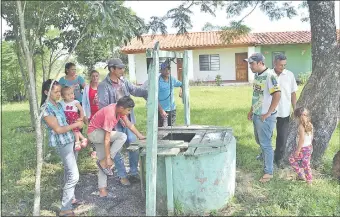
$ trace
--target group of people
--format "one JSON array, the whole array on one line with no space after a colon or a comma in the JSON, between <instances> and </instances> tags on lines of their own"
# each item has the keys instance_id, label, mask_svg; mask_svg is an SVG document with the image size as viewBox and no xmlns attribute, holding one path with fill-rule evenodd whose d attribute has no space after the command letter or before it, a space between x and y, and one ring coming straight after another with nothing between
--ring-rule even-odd
<instances>
[{"instance_id":1,"label":"group of people","mask_svg":"<svg viewBox=\"0 0 340 217\"><path fill-rule=\"evenodd\" d=\"M109 72L103 81L99 82L99 73L95 70L90 71L90 84L86 85L85 80L76 73L76 67L74 63L66 63L65 68L65 76L54 82L50 79L44 82L42 86L42 92L41 109L49 137L49 145L57 149L64 166L64 182L61 211L59 215L72 216L74 207L84 202L75 198L74 190L79 178L79 173L77 163L78 152L87 146L89 139L94 149L91 155L97 158L99 197L108 199L114 195L107 190L107 176L113 175L112 169L114 164L121 184L125 186L130 186L132 181L139 181L138 163L139 159L139 151L129 151L129 162L130 170L128 175L124 163L124 159L120 151L124 145L128 146L137 140L142 140L146 138L135 128L136 119L133 108L135 104L130 95L147 99L148 95L147 84L137 87L124 78L124 70L125 66L119 58L109 59L107 66ZM304 108L296 108L296 98L297 84L293 73L285 69L287 58L282 54L275 56L274 68L270 69L265 66L265 57L260 53L254 53L246 60L255 76L253 90L252 105L247 118L253 122L256 142L260 145L262 153L256 158L264 161L264 174L259 182L266 182L273 178L274 161L280 167L287 140L291 110L293 106L294 114L299 122L297 147L289 159L292 166L298 175L297 179L306 180L309 185L312 181L310 161L312 151L313 129L308 110ZM182 82L171 76L171 67L170 61L166 61L160 65L160 72L158 76L159 90L159 102L158 107L159 127L175 125L176 119L176 109L174 93L174 87L180 87L180 98L182 94ZM274 153L272 146L272 137L275 124L277 129L276 148ZM87 138L83 135L82 129L84 124L88 125Z\"/></svg>"},{"instance_id":2,"label":"group of people","mask_svg":"<svg viewBox=\"0 0 340 217\"><path fill-rule=\"evenodd\" d=\"M129 162L130 170L128 175L124 163L124 159L120 151L124 145L128 146L138 139L142 140L146 138L135 128L136 119L133 108L135 104L130 95L137 97L142 97L147 101L148 91L146 87L138 87L132 84L123 77L125 66L119 58L109 59L107 66L109 73L103 81L99 82L99 73L95 70L90 71L90 84L86 85L85 80L76 73L76 65L70 62L65 65L65 75L57 82L49 79L43 83L42 88L41 110L43 115L43 121L46 126L49 138L49 145L57 149L64 166L64 183L61 210L59 216L74 216L73 208L85 202L75 198L75 186L79 179L79 173L77 163L78 152L87 145L89 139L94 149L90 156L97 157L99 197L104 198L110 198L114 195L107 190L107 176L113 175L112 169L114 164L121 184L125 186L131 186L130 181L139 181L138 163L139 159L139 151L129 151ZM167 61L161 65L161 72L159 76L159 118L162 124L166 118L168 125L174 124L176 119L176 109L174 99L174 87L181 87L182 83L170 76L170 62ZM88 125L87 138L83 135L82 129L84 124Z\"/></svg>"},{"instance_id":3,"label":"group of people","mask_svg":"<svg viewBox=\"0 0 340 217\"><path fill-rule=\"evenodd\" d=\"M248 62L250 68L255 75L253 87L252 105L248 114L248 119L253 121L255 140L260 145L261 154L256 158L263 161L264 165L264 174L259 181L264 183L273 178L274 162L280 167L285 149L288 136L288 130L291 113L291 105L293 108L293 115L299 123L298 131L297 144L293 153L289 158L289 162L297 174L297 179L301 180L305 180L308 184L312 184L312 174L310 166L310 161L312 152L313 128L308 109L301 107L296 109L296 98L297 84L293 73L286 69L287 59L284 54L279 54L274 57L274 69L269 69L265 64L265 57L260 53L254 53L247 59L244 60ZM277 131L276 148L274 153L272 146L272 139L273 131L275 127L275 122Z\"/></svg>"}]
</instances>

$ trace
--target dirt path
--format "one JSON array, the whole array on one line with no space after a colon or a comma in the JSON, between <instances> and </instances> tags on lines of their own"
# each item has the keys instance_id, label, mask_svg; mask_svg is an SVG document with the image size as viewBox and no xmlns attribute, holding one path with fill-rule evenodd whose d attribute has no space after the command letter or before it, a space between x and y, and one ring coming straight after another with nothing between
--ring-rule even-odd
<instances>
[{"instance_id":1,"label":"dirt path","mask_svg":"<svg viewBox=\"0 0 340 217\"><path fill-rule=\"evenodd\" d=\"M117 197L110 199L105 199L99 198L98 194L97 181L97 174L82 174L76 188L76 198L84 200L88 203L81 206L76 209L76 214L84 216L145 216L145 199L142 197L140 183L134 183L129 187L122 186L119 182L117 176L109 177L108 180L108 187L109 191L113 193Z\"/></svg>"}]
</instances>

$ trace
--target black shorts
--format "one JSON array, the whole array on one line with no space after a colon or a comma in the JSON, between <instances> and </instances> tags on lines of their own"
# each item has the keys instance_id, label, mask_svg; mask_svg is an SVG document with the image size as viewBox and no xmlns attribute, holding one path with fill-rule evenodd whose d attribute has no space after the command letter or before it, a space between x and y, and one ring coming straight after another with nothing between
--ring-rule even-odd
<instances>
[{"instance_id":1,"label":"black shorts","mask_svg":"<svg viewBox=\"0 0 340 217\"><path fill-rule=\"evenodd\" d=\"M176 121L176 110L172 110L174 111L166 111L166 112L168 115L167 119L168 117L167 123L168 121L168 126L174 126ZM159 111L158 113L158 127L163 127L163 121L164 121L162 116L161 115Z\"/></svg>"}]
</instances>

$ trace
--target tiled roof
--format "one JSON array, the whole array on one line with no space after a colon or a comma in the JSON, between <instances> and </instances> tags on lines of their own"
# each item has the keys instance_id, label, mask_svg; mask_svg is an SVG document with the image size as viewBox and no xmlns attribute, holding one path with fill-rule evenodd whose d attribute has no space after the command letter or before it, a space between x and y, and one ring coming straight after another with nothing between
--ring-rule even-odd
<instances>
[{"instance_id":1,"label":"tiled roof","mask_svg":"<svg viewBox=\"0 0 340 217\"><path fill-rule=\"evenodd\" d=\"M210 32L193 32L186 35L166 34L168 35L157 35L153 38L149 35L143 36L143 44L141 40L137 40L137 38L132 39L130 43L126 46L122 48L122 53L138 53L145 52L145 50L149 48L153 48L156 41L160 41L160 50L179 50L199 48L215 48L239 46L260 45L287 44L299 44L310 43L311 35L309 31L274 32L254 33L248 34L237 39L233 41L228 44L223 43L220 37L219 31L212 31ZM340 35L340 30L337 30L337 37L339 41Z\"/></svg>"}]
</instances>

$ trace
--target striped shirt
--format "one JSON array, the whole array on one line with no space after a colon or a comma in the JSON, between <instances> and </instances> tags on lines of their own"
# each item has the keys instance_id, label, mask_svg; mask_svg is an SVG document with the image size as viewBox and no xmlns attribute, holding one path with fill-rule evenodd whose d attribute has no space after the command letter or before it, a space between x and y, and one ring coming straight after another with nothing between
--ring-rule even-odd
<instances>
[{"instance_id":1,"label":"striped shirt","mask_svg":"<svg viewBox=\"0 0 340 217\"><path fill-rule=\"evenodd\" d=\"M53 129L49 127L45 121L43 120L44 123L47 129L49 137L49 146L53 147L60 146L62 147L70 143L74 143L74 135L72 131L69 131L65 133L61 134L57 134ZM66 120L66 116L65 115L62 107L60 103L57 103L57 106L53 105L49 100L46 104L46 101L41 107L41 109L43 113L43 117L51 116L55 116L60 126L67 126L68 124Z\"/></svg>"}]
</instances>

